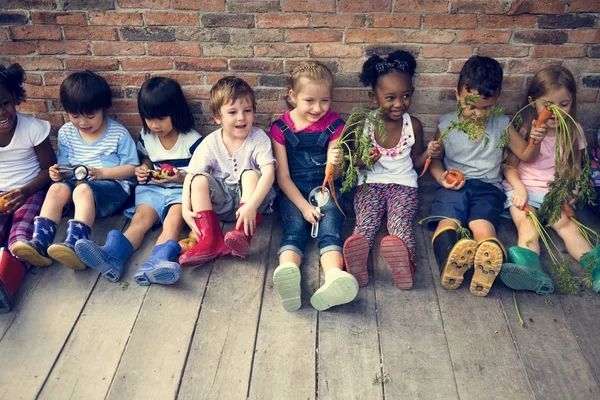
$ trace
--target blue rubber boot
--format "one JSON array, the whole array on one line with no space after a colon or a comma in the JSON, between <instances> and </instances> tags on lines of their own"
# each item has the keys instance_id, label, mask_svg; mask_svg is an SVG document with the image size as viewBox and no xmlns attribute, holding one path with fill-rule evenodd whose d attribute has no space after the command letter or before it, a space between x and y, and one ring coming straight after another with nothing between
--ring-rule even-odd
<instances>
[{"instance_id":1,"label":"blue rubber boot","mask_svg":"<svg viewBox=\"0 0 600 400\"><path fill-rule=\"evenodd\" d=\"M51 245L48 249L48 253L51 258L74 270L82 270L86 268L86 266L79 258L75 252L74 246L77 241L81 239L89 239L91 234L91 228L86 224L80 221L74 220L69 220L68 222L67 237L63 243Z\"/></svg>"},{"instance_id":2,"label":"blue rubber boot","mask_svg":"<svg viewBox=\"0 0 600 400\"><path fill-rule=\"evenodd\" d=\"M53 261L48 255L47 251L49 246L53 243L57 229L57 223L49 219L37 216L34 220L34 231L32 239L28 241L19 240L12 247L11 252L21 260L31 265L39 267L52 265Z\"/></svg>"},{"instance_id":3,"label":"blue rubber boot","mask_svg":"<svg viewBox=\"0 0 600 400\"><path fill-rule=\"evenodd\" d=\"M134 279L138 284L147 286L152 283L163 284L172 284L178 281L181 276L181 266L176 262L170 261L178 256L181 250L181 246L174 240L170 240L155 247L148 259L136 272Z\"/></svg>"},{"instance_id":4,"label":"blue rubber boot","mask_svg":"<svg viewBox=\"0 0 600 400\"><path fill-rule=\"evenodd\" d=\"M89 239L78 240L75 246L75 251L82 261L91 268L97 270L108 280L112 282L118 282L123 272L125 261L130 257L133 252L133 246L125 236L119 230L111 230L107 236L106 242L104 246L99 246Z\"/></svg>"}]
</instances>

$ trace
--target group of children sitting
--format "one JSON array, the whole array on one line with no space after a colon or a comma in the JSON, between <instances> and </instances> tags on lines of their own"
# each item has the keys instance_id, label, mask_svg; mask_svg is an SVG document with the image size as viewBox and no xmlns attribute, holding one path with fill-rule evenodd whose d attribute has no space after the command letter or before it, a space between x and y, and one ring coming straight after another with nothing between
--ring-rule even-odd
<instances>
[{"instance_id":1,"label":"group of children sitting","mask_svg":"<svg viewBox=\"0 0 600 400\"><path fill-rule=\"evenodd\" d=\"M353 234L345 240L342 235L344 201L353 201L342 194L342 166L353 148L347 144L344 121L330 109L334 77L324 64L312 60L301 63L289 73L289 109L272 124L269 134L254 126L255 93L244 80L231 76L220 79L211 90L207 109L221 128L204 137L195 131L192 113L179 84L170 78L154 77L143 83L138 96L138 107L143 126L137 145L125 127L105 114L111 105L111 90L105 79L90 71L72 73L61 83L60 99L69 121L58 131L58 154L51 148L49 123L15 111L25 97L23 87L24 71L17 63L0 69L0 245L7 245L0 255L0 310L7 312L28 265L47 267L55 260L74 270L94 268L110 281L118 282L132 253L139 248L146 232L159 223L163 228L149 257L133 276L139 285L176 283L183 267L199 266L221 256L246 257L263 214L271 212L277 198L283 229L278 255L280 262L271 279L287 312L301 308L300 267L310 235L317 239L325 281L309 300L317 311L351 302L368 280L367 259L386 213L388 234L380 243L382 258L389 264L395 284L403 290L413 287L416 248L412 228L419 202L417 170L428 170L439 185L431 206L430 228L434 229L433 246L444 289L458 289L467 270L474 266L470 289L475 296L486 296L498 275L510 288L550 294L555 288L540 264L539 234L526 214L539 209L557 172L579 166L586 141L581 135L572 135L576 154L567 165L555 165L555 153L569 151L557 135L557 118L538 123L538 116L551 104L575 118L576 84L567 68L552 66L540 71L531 80L524 104L529 105L518 128L494 107L501 92L503 72L499 62L489 57L471 57L462 68L455 91L459 109L440 118L436 138L425 147L421 122L408 113L414 91L415 58L406 51L395 51L386 57L372 56L365 62L360 77L375 108L359 130L372 149L365 159L356 159L362 169L353 200L356 220ZM592 259L593 290L600 295L600 247L592 248L564 212L552 226L563 239L570 254L583 263ZM131 222L125 231L110 230L102 247L89 238L96 218L111 215L124 207L133 190L136 204L124 210ZM505 250L495 234L501 214L507 209L519 232L518 245ZM61 217L71 206L75 210L64 237L56 237ZM191 229L194 246L182 253L179 240L185 224ZM330 190L322 190L326 170L334 176ZM234 229L223 235L221 221L235 221ZM474 238L461 236L466 226Z\"/></svg>"}]
</instances>

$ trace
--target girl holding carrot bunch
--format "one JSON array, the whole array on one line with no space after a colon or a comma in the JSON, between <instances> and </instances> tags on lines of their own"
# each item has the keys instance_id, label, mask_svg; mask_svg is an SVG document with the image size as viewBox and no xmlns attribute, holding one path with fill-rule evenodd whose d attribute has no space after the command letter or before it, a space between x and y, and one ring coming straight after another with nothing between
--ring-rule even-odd
<instances>
[{"instance_id":1,"label":"girl holding carrot bunch","mask_svg":"<svg viewBox=\"0 0 600 400\"><path fill-rule=\"evenodd\" d=\"M539 240L540 236L532 219L527 216L527 212L536 213L548 199L549 192L559 189L556 184L565 177L572 180L581 174L581 162L586 142L576 121L576 82L570 71L562 66L550 66L538 72L531 81L521 116L520 133L527 141L532 135L546 134L545 139L541 143L539 154L534 160L527 162L518 160L514 153L508 152L504 165L504 186L507 197L505 206L509 211L518 231L518 245L508 249L510 262L503 265L500 278L508 287L518 290L530 290L542 295L547 295L553 292L555 286L549 276L543 271L539 257L540 251ZM558 205L560 212L555 221L549 218L552 227L563 240L570 255L592 271L593 291L600 295L600 246L592 247L571 218L571 206L578 194L570 190L562 208Z\"/></svg>"},{"instance_id":2,"label":"girl holding carrot bunch","mask_svg":"<svg viewBox=\"0 0 600 400\"><path fill-rule=\"evenodd\" d=\"M356 277L361 286L366 285L368 281L367 261L382 220L386 212L389 235L381 240L381 254L390 266L396 285L401 289L409 289L413 286L415 247L412 225L418 206L418 193L417 174L414 167L422 168L429 155L435 157L439 155L439 151L428 154L424 149L422 124L418 119L408 114L414 89L412 78L416 68L416 62L413 56L405 51L394 51L384 59L377 55L373 55L364 63L360 77L363 85L370 86L369 96L374 104L380 109L385 132L380 131L373 123L366 123L364 129L373 147L372 155L373 167L368 169L368 173L359 175L358 185L363 187L358 190L354 199L356 222L353 235L346 240L343 251L347 270Z\"/></svg>"},{"instance_id":3,"label":"girl holding carrot bunch","mask_svg":"<svg viewBox=\"0 0 600 400\"><path fill-rule=\"evenodd\" d=\"M288 76L290 109L274 122L270 130L274 155L277 160L276 178L280 191L280 211L283 222L283 232L278 254L280 263L273 275L274 286L280 297L285 311L295 311L301 307L300 266L312 226L318 226L317 239L320 252L320 259L325 275L324 283L314 294L310 300L313 307L320 311L339 305L351 302L358 294L358 283L352 275L343 271L342 240L342 225L344 218L341 209L344 203L340 191L339 166L342 160L342 150L336 147L344 126L344 121L330 109L333 86L333 76L324 64L314 61L301 62ZM309 196L315 187L321 189L325 175L330 184L332 200L321 206L309 202Z\"/></svg>"}]
</instances>

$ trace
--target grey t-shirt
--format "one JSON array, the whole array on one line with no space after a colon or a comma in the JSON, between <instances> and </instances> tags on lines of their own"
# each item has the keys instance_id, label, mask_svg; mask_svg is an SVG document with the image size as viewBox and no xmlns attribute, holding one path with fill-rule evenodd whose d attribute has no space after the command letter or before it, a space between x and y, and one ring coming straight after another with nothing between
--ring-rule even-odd
<instances>
[{"instance_id":1,"label":"grey t-shirt","mask_svg":"<svg viewBox=\"0 0 600 400\"><path fill-rule=\"evenodd\" d=\"M443 140L445 151L443 162L446 169L457 169L461 171L467 180L475 179L492 184L502 190L502 181L501 164L503 156L503 150L498 147L502 133L510 121L509 116L491 117L486 128L490 140L485 147L482 140L470 140L465 132L454 130L448 133ZM454 112L441 116L438 126L440 133L444 132L451 122L458 120L458 114Z\"/></svg>"}]
</instances>

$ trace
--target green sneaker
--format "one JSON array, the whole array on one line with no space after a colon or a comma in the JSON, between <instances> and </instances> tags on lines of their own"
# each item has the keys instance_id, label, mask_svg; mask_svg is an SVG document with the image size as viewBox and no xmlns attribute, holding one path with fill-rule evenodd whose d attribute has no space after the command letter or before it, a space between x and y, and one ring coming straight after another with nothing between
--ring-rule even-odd
<instances>
[{"instance_id":1,"label":"green sneaker","mask_svg":"<svg viewBox=\"0 0 600 400\"><path fill-rule=\"evenodd\" d=\"M554 286L551 278L543 270L539 256L533 251L529 249L517 246L513 246L507 250L510 262L503 264L500 274L500 278L505 285L514 290L526 290L533 291L540 295L550 295L554 290Z\"/></svg>"},{"instance_id":2,"label":"green sneaker","mask_svg":"<svg viewBox=\"0 0 600 400\"><path fill-rule=\"evenodd\" d=\"M600 295L600 244L593 249L586 253L580 258L580 262L584 268L588 268L589 265L592 264L591 270L592 284L592 289L596 295Z\"/></svg>"}]
</instances>

